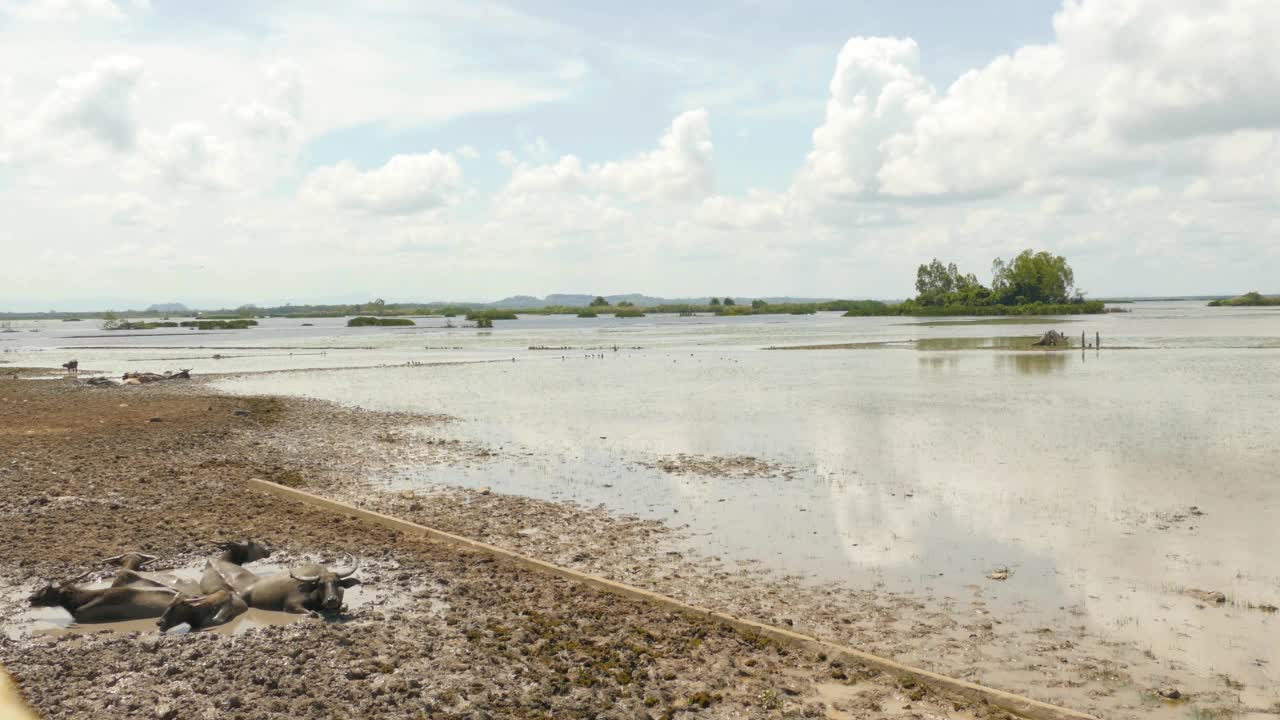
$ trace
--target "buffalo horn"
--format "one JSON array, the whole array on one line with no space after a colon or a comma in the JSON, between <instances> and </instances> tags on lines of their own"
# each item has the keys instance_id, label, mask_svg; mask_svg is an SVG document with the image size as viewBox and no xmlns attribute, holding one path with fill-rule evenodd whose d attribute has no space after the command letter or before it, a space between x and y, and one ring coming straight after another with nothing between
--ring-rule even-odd
<instances>
[{"instance_id":1,"label":"buffalo horn","mask_svg":"<svg viewBox=\"0 0 1280 720\"><path fill-rule=\"evenodd\" d=\"M318 575L306 576L302 576L296 575L291 569L289 572L290 577L297 581L306 583L309 582L314 582L318 580L320 576Z\"/></svg>"},{"instance_id":2,"label":"buffalo horn","mask_svg":"<svg viewBox=\"0 0 1280 720\"><path fill-rule=\"evenodd\" d=\"M335 570L335 574L341 579L346 578L354 574L359 568L359 560L349 553L345 553L350 563L350 569L343 571Z\"/></svg>"}]
</instances>

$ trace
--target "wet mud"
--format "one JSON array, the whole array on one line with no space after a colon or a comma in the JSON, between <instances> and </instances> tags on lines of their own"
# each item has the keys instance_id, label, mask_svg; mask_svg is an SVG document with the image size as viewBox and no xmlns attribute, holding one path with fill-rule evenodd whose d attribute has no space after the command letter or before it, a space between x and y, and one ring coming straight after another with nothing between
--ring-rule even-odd
<instances>
[{"instance_id":1,"label":"wet mud","mask_svg":"<svg viewBox=\"0 0 1280 720\"><path fill-rule=\"evenodd\" d=\"M65 381L0 380L0 522L16 530L0 537L0 614L5 620L0 659L33 707L46 718L255 718L340 717L437 718L884 717L885 709L922 718L989 716L982 708L966 708L862 668L848 667L644 603L628 601L471 552L399 534L245 489L253 476L313 489L351 490L374 468L399 461L448 462L487 450L432 439L443 418L369 413L314 402L215 396L197 383L96 389ZM217 541L248 538L266 541L289 558L334 558L349 551L367 563L360 574L379 599L353 605L344 616L246 628L239 633L43 632L17 624L27 594L44 581L64 579L125 550L144 550L180 567L208 556ZM418 516L447 512L453 500L388 495L385 501ZM581 547L580 565L617 551L618 524L601 516L611 535ZM529 505L534 514L493 519L480 535L520 533L542 509Z\"/></svg>"}]
</instances>

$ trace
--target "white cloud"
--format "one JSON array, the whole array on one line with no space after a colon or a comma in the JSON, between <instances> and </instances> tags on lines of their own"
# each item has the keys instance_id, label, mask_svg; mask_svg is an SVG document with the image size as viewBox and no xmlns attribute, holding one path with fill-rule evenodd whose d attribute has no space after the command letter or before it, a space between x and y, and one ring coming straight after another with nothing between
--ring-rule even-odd
<instances>
[{"instance_id":1,"label":"white cloud","mask_svg":"<svg viewBox=\"0 0 1280 720\"><path fill-rule=\"evenodd\" d=\"M649 199L658 198L676 201L696 200L712 192L715 184L715 161L708 112L702 109L685 112L676 117L654 151L629 160L602 164L591 170L603 183L637 199Z\"/></svg>"},{"instance_id":2,"label":"white cloud","mask_svg":"<svg viewBox=\"0 0 1280 720\"><path fill-rule=\"evenodd\" d=\"M345 162L315 170L306 178L299 195L308 202L323 206L348 209L376 215L406 215L439 208L454 203L462 191L463 175L460 165L452 155L433 150L427 154L413 155L396 155L380 168L362 172L351 163Z\"/></svg>"},{"instance_id":3,"label":"white cloud","mask_svg":"<svg viewBox=\"0 0 1280 720\"><path fill-rule=\"evenodd\" d=\"M149 164L151 170L167 183L209 190L223 190L235 187L242 179L237 167L239 153L234 144L215 135L200 122L184 122L173 126L166 133L144 132L141 141L141 155Z\"/></svg>"},{"instance_id":4,"label":"white cloud","mask_svg":"<svg viewBox=\"0 0 1280 720\"><path fill-rule=\"evenodd\" d=\"M0 0L0 15L8 15L19 18L44 21L77 19L84 18L97 18L118 19L124 17L124 13L119 5L111 0ZM134 0L133 5L138 6L138 1ZM145 9L145 4L139 9Z\"/></svg>"},{"instance_id":5,"label":"white cloud","mask_svg":"<svg viewBox=\"0 0 1280 720\"><path fill-rule=\"evenodd\" d=\"M972 195L1005 191L1047 175L1111 172L1160 163L1161 145L1248 129L1280 127L1280 96L1267 89L1280 87L1280 59L1271 40L1280 32L1280 5L1268 0L1232 0L1212 4L1191 0L1069 0L1055 19L1056 41L1051 45L1025 47L963 76L940 94L921 77L914 42L855 37L842 50L832 85L826 120L815 133L815 147L804 172L835 192L857 195L878 194L903 198Z\"/></svg>"},{"instance_id":6,"label":"white cloud","mask_svg":"<svg viewBox=\"0 0 1280 720\"><path fill-rule=\"evenodd\" d=\"M134 109L134 98L137 86L143 72L142 62L136 58L122 55L99 61L90 70L60 80L57 87L44 101L36 112L36 124L46 130L77 132L92 138L115 151L126 151L133 148L138 130Z\"/></svg>"},{"instance_id":7,"label":"white cloud","mask_svg":"<svg viewBox=\"0 0 1280 720\"><path fill-rule=\"evenodd\" d=\"M128 248L131 259L191 257L199 246L216 262L252 246L265 256L303 245L369 253L372 283L379 283L378 253L448 253L451 266L492 268L480 289L452 274L436 278L447 295L562 289L582 273L652 292L686 292L702 280L700 257L720 257L719 269L773 291L898 296L909 289L913 265L938 254L981 274L993 257L1036 245L1081 257L1076 274L1089 289L1135 292L1124 260L1142 256L1152 279L1161 257L1196 258L1205 273L1215 268L1210 244L1223 256L1276 258L1273 208L1280 196L1280 57L1270 46L1280 31L1280 3L1261 0L1068 0L1053 20L1053 39L993 58L945 85L934 85L940 49L903 38L851 38L837 53L805 44L763 61L710 55L686 35L667 48L602 48L582 34L497 5L449 1L301 11L287 5L249 4L234 27L219 12L197 17L220 31L183 35L163 26L165 6L144 24L132 24L145 2L0 2L0 163L7 182L0 203L8 234L58 243L134 243L141 227L172 230L171 247ZM329 160L317 169L300 163L345 151L344 157L392 156L379 168ZM713 143L712 116L733 131L747 123L751 130ZM40 289L0 269L0 288ZM348 268L335 261L326 280L349 283ZM423 137L438 137L446 150L421 151ZM106 284L87 266L79 281ZM479 123L456 122L475 113L494 113ZM506 178L489 178L495 156ZM1231 265L1270 275L1275 267ZM632 96L608 87L621 77ZM523 112L554 101L552 112Z\"/></svg>"}]
</instances>

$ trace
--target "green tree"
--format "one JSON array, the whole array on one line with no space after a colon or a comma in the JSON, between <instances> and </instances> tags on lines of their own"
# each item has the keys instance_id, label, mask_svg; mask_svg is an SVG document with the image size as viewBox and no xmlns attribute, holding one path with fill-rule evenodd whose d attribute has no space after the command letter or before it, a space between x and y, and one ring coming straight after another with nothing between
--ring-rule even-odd
<instances>
[{"instance_id":1,"label":"green tree","mask_svg":"<svg viewBox=\"0 0 1280 720\"><path fill-rule=\"evenodd\" d=\"M756 299L752 301L751 306L754 309L760 309L765 307L769 304L767 302L761 299Z\"/></svg>"},{"instance_id":2,"label":"green tree","mask_svg":"<svg viewBox=\"0 0 1280 720\"><path fill-rule=\"evenodd\" d=\"M988 293L973 274L961 274L954 263L945 266L936 257L930 263L918 266L916 288L918 293L916 301L923 305L975 304Z\"/></svg>"},{"instance_id":3,"label":"green tree","mask_svg":"<svg viewBox=\"0 0 1280 720\"><path fill-rule=\"evenodd\" d=\"M627 308L634 307L634 303L626 300L619 302L617 306L621 308Z\"/></svg>"},{"instance_id":4,"label":"green tree","mask_svg":"<svg viewBox=\"0 0 1280 720\"><path fill-rule=\"evenodd\" d=\"M734 299L730 297L725 297L723 301L723 306L732 306L736 305Z\"/></svg>"},{"instance_id":5,"label":"green tree","mask_svg":"<svg viewBox=\"0 0 1280 720\"><path fill-rule=\"evenodd\" d=\"M998 257L992 264L993 283L992 291L999 304L1016 305L1035 303L1063 303L1079 300L1080 296L1074 285L1074 273L1064 257L1053 255L1046 251L1035 252L1027 249L1007 263Z\"/></svg>"},{"instance_id":6,"label":"green tree","mask_svg":"<svg viewBox=\"0 0 1280 720\"><path fill-rule=\"evenodd\" d=\"M125 320L121 318L113 311L108 311L103 314L101 328L104 330L115 330L120 328L127 324Z\"/></svg>"},{"instance_id":7,"label":"green tree","mask_svg":"<svg viewBox=\"0 0 1280 720\"><path fill-rule=\"evenodd\" d=\"M607 307L611 304L602 296L598 296L589 303L589 307Z\"/></svg>"},{"instance_id":8,"label":"green tree","mask_svg":"<svg viewBox=\"0 0 1280 720\"><path fill-rule=\"evenodd\" d=\"M257 306L253 304L246 304L238 307L237 310L237 314L241 317L251 317L257 314L258 310Z\"/></svg>"},{"instance_id":9,"label":"green tree","mask_svg":"<svg viewBox=\"0 0 1280 720\"><path fill-rule=\"evenodd\" d=\"M720 307L720 302L719 298L712 297L709 301L709 306L716 307Z\"/></svg>"}]
</instances>

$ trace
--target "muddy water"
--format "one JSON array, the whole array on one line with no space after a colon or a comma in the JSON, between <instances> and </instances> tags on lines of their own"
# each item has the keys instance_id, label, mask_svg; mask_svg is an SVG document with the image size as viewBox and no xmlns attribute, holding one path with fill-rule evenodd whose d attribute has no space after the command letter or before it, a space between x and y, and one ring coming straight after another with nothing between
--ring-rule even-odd
<instances>
[{"instance_id":1,"label":"muddy water","mask_svg":"<svg viewBox=\"0 0 1280 720\"><path fill-rule=\"evenodd\" d=\"M500 448L493 462L403 473L384 480L394 487L452 484L595 505L687 526L702 554L761 561L767 568L812 580L909 590L926 599L970 598L978 586L989 605L1026 623L1084 624L1113 638L1134 641L1201 674L1227 673L1257 691L1280 686L1280 618L1249 606L1280 605L1280 558L1272 550L1280 504L1274 424L1280 410L1280 311L1206 308L1197 303L1135 304L1127 314L1045 323L1043 328L1102 335L1102 351L1028 351L1020 340L1041 330L1007 322L935 325L894 318L646 318L624 321L533 318L502 325L491 336L455 337L471 353L516 360L485 365L269 375L223 383L231 392L279 392L326 398L369 408L442 412L465 419L444 432ZM708 478L670 475L649 465L675 453L712 456L752 455L795 468L788 478ZM1224 591L1229 601L1209 608L1182 593L1188 587ZM768 351L765 346L854 345L855 350ZM1010 568L1010 579L998 583L984 578L995 567ZM394 356L399 340L389 336L381 351ZM565 351L528 351L529 346L570 346Z\"/></svg>"},{"instance_id":2,"label":"muddy water","mask_svg":"<svg viewBox=\"0 0 1280 720\"><path fill-rule=\"evenodd\" d=\"M0 666L0 720L36 720L37 716L28 706L12 679L4 669Z\"/></svg>"}]
</instances>

